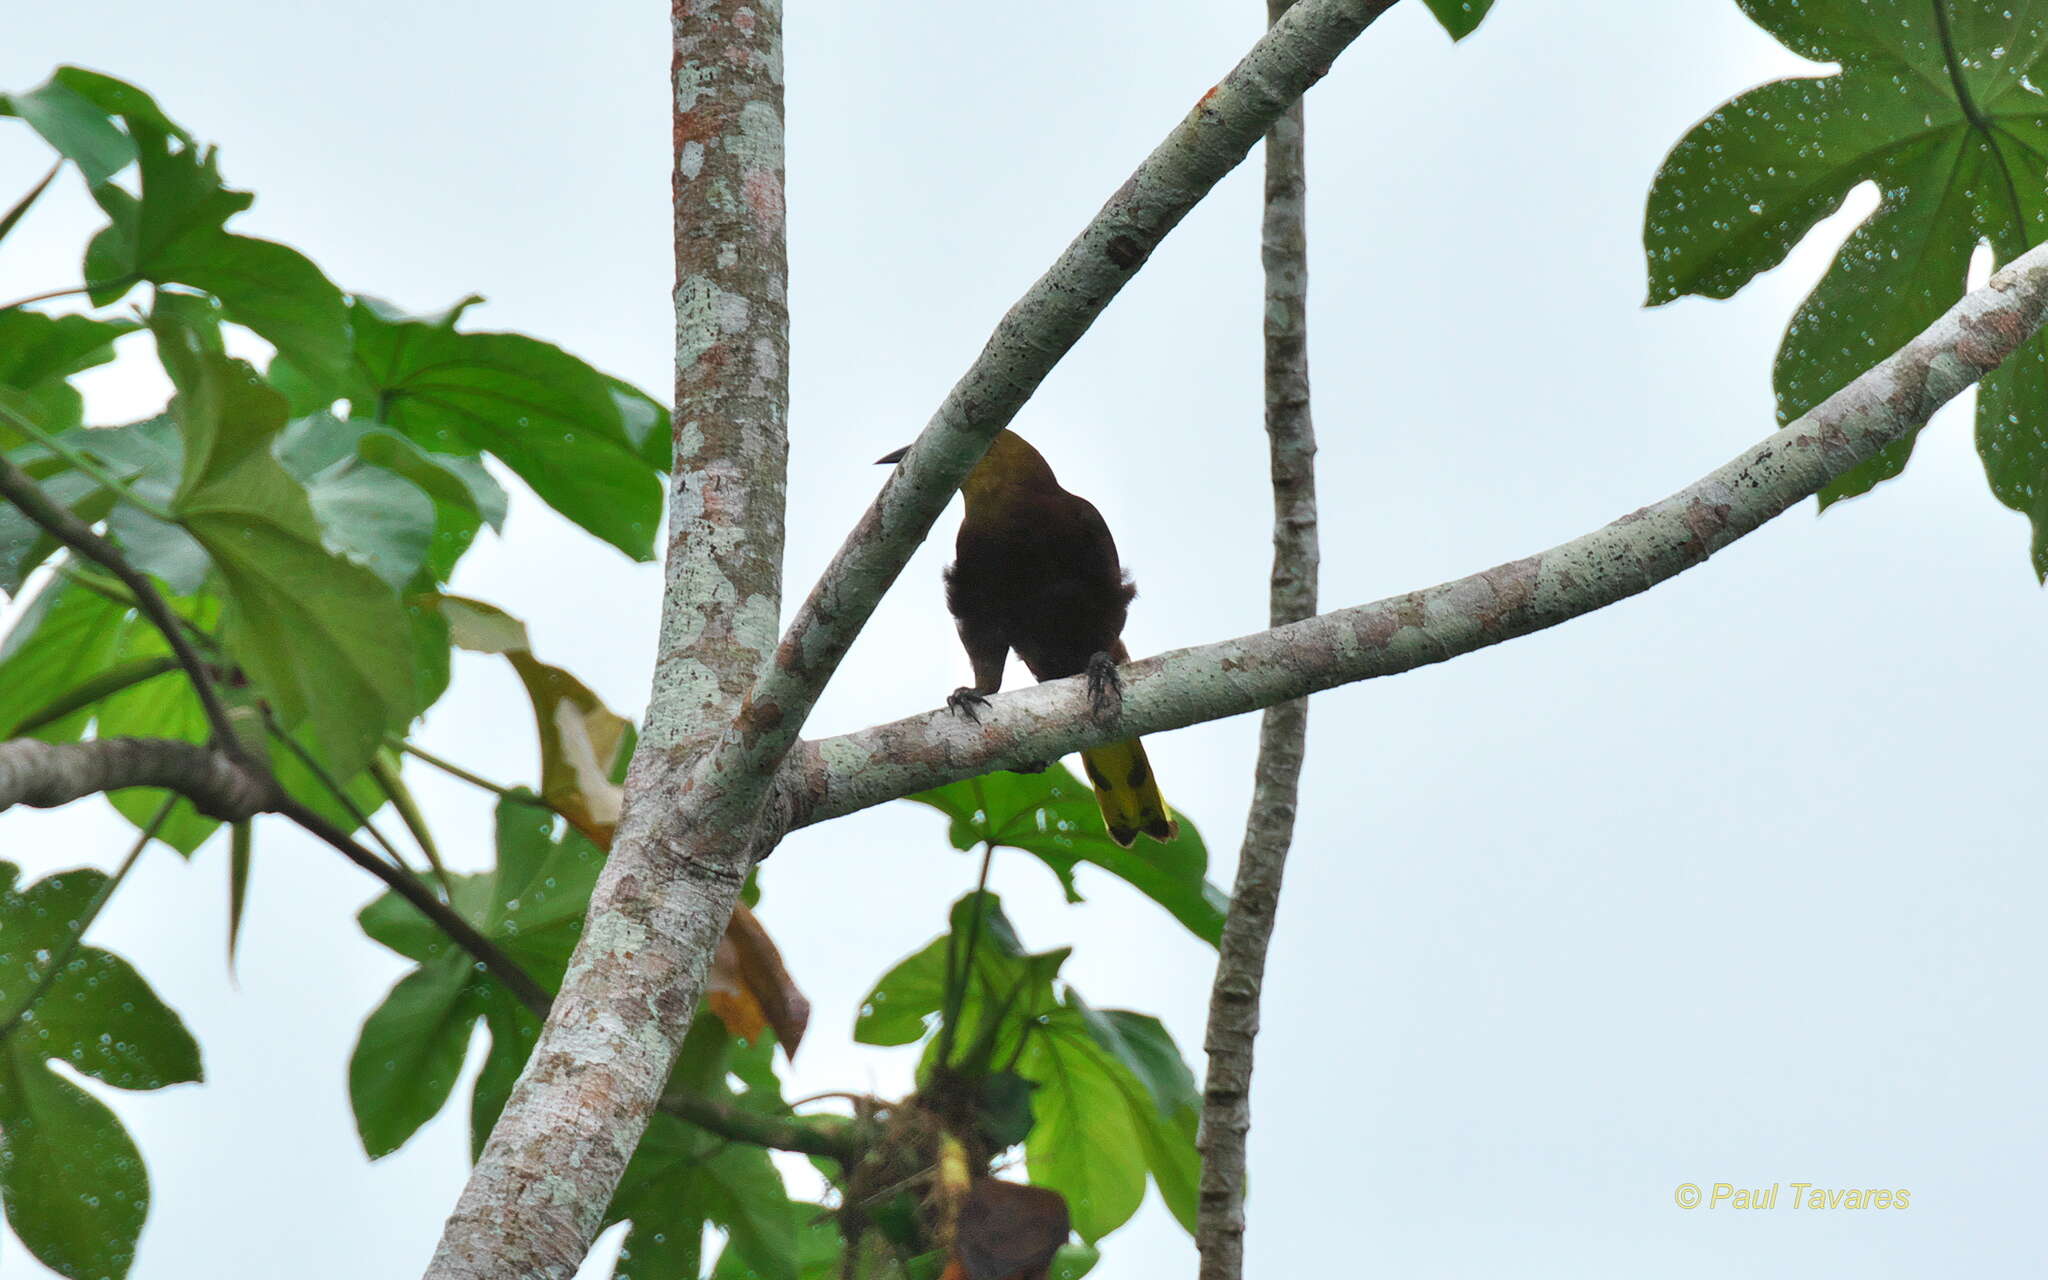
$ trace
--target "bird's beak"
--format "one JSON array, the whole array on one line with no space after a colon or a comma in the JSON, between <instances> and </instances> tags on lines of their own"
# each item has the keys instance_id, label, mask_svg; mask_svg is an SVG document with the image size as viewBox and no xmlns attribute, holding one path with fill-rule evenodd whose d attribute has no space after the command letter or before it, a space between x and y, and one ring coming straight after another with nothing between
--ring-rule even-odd
<instances>
[{"instance_id":1,"label":"bird's beak","mask_svg":"<svg viewBox=\"0 0 2048 1280\"><path fill-rule=\"evenodd\" d=\"M876 460L876 465L893 464L901 461L909 451L909 445L891 452Z\"/></svg>"}]
</instances>

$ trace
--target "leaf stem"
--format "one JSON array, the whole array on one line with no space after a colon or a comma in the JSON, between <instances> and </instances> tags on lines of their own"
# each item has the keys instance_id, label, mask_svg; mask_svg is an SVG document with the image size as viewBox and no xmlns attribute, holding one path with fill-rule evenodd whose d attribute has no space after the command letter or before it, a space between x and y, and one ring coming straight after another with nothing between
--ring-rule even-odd
<instances>
[{"instance_id":1,"label":"leaf stem","mask_svg":"<svg viewBox=\"0 0 2048 1280\"><path fill-rule=\"evenodd\" d=\"M19 737L28 735L104 698L159 676L180 670L179 664L173 657L134 659L108 668L78 685L0 733L0 737Z\"/></svg>"},{"instance_id":2,"label":"leaf stem","mask_svg":"<svg viewBox=\"0 0 2048 1280\"><path fill-rule=\"evenodd\" d=\"M22 219L58 175L64 162L61 158L51 168L41 180L37 183L0 218L0 239L4 239ZM0 310L8 310L24 304L16 303ZM34 301L39 300L32 298L24 301Z\"/></svg>"},{"instance_id":3,"label":"leaf stem","mask_svg":"<svg viewBox=\"0 0 2048 1280\"><path fill-rule=\"evenodd\" d=\"M505 799L531 803L537 807L554 808L541 797L525 790L500 785L482 777L454 763L420 748L408 740L392 735L387 739L400 750L449 775Z\"/></svg>"},{"instance_id":4,"label":"leaf stem","mask_svg":"<svg viewBox=\"0 0 2048 1280\"><path fill-rule=\"evenodd\" d=\"M936 1057L940 1065L949 1066L957 1034L957 1022L963 1008L966 989L973 973L973 961L987 907L986 890L996 844L993 840L986 840L973 899L974 907L957 972L952 962L952 947L949 934L946 1006L942 1016ZM978 803L986 813L986 802L982 794L981 781L978 777L973 783Z\"/></svg>"},{"instance_id":5,"label":"leaf stem","mask_svg":"<svg viewBox=\"0 0 2048 1280\"><path fill-rule=\"evenodd\" d=\"M453 885L425 819L407 788L393 760L380 751L370 761L368 771L416 842L442 888L444 894L453 900Z\"/></svg>"}]
</instances>

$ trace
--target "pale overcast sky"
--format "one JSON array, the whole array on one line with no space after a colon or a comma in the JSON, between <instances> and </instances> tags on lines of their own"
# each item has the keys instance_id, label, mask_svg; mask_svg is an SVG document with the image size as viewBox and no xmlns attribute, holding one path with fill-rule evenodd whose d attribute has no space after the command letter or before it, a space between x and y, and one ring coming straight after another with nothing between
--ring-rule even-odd
<instances>
[{"instance_id":1,"label":"pale overcast sky","mask_svg":"<svg viewBox=\"0 0 2048 1280\"><path fill-rule=\"evenodd\" d=\"M1688 576L1589 618L1442 666L1323 695L1315 704L1303 810L1267 992L1252 1149L1250 1273L1494 1278L2020 1275L2040 1266L2042 1032L2041 617L2023 521L1991 501L1971 449L1967 402L1940 415L1903 481L1819 519L1802 507ZM1643 310L1642 200L1665 149L1718 102L1763 79L1810 71L1721 0L1509 0L1460 47L1408 0L1367 33L1309 99L1312 356L1321 449L1325 605L1361 603L1537 550L1668 493L1772 429L1769 368L1783 325L1869 196L1735 301ZM133 79L220 152L225 175L260 198L235 227L302 248L341 285L423 311L481 291L472 324L534 332L665 396L671 355L666 5L146 3L14 5L0 52L0 87L28 89L65 61ZM800 596L881 481L871 459L911 438L1009 305L1261 25L1254 0L1012 5L791 5L787 39L793 391L788 580ZM372 882L274 823L263 830L237 989L223 973L225 851L148 855L91 938L132 958L202 1040L207 1083L111 1100L145 1152L155 1193L135 1280L405 1277L422 1269L467 1168L463 1104L383 1162L365 1161L346 1106L345 1067L358 1023L405 967L354 927ZM1269 522L1260 421L1256 157L1187 219L1016 424L1108 519L1143 589L1126 638L1141 654L1263 627ZM857 1001L889 963L927 942L974 875L931 811L900 803L794 835L764 870L765 914L815 1012L788 1091L904 1090L915 1053L851 1045ZM647 697L659 575L574 532L521 493L505 538L483 540L456 583L527 618L537 648L635 715ZM1211 953L1135 892L1084 869L1085 905L1067 909L1043 867L1013 855L994 874L1027 944L1076 946L1065 972L1092 1003L1160 1012L1198 1068ZM956 513L888 598L811 724L835 733L930 707L966 676L938 583ZM1226 885L1248 794L1255 718L1160 736L1151 751L1167 796L1209 834ZM493 777L533 777L527 707L501 663L464 656L423 741ZM118 858L125 829L98 802L0 818L0 853L31 876ZM0 250L0 298L73 283L91 206L70 176ZM1673 1188L1716 1182L1910 1188L1904 1213L1684 1212ZM1105 1244L1104 1280L1188 1278L1193 1245L1155 1202ZM488 858L488 809L473 792L416 775L445 850L469 867ZM163 389L133 362L88 381L98 421L153 410ZM0 204L48 164L27 130L0 121ZM14 1240L0 1241L0 1274L45 1276Z\"/></svg>"}]
</instances>

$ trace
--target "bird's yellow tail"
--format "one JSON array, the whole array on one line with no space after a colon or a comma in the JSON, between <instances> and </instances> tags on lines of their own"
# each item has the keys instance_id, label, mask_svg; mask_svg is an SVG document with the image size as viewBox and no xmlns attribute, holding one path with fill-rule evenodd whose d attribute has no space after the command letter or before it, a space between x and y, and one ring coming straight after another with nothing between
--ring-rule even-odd
<instances>
[{"instance_id":1,"label":"bird's yellow tail","mask_svg":"<svg viewBox=\"0 0 2048 1280\"><path fill-rule=\"evenodd\" d=\"M1085 771L1092 785L1111 838L1122 847L1130 847L1140 832L1162 841L1173 839L1178 827L1164 801L1140 739L1133 739L1082 752Z\"/></svg>"}]
</instances>

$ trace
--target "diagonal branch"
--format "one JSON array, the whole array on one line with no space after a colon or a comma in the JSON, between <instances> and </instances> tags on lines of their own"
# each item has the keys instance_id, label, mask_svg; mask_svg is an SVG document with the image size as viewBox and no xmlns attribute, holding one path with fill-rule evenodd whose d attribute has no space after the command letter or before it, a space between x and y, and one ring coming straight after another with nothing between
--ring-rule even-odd
<instances>
[{"instance_id":1,"label":"diagonal branch","mask_svg":"<svg viewBox=\"0 0 2048 1280\"><path fill-rule=\"evenodd\" d=\"M186 670L204 712L212 736L221 749L240 759L247 755L233 731L210 668L191 645L180 622L148 577L129 564L123 553L65 507L52 500L22 469L0 456L0 495L16 505L25 515L73 551L111 571L132 592L138 609L164 636L179 664Z\"/></svg>"},{"instance_id":2,"label":"diagonal branch","mask_svg":"<svg viewBox=\"0 0 2048 1280\"><path fill-rule=\"evenodd\" d=\"M1243 1273L1244 1195L1254 1053L1266 959L1293 834L1308 722L1308 701L1299 698L1270 706L1264 711L1251 805L1217 961L1205 1039L1208 1060L1199 1137L1202 1163L1197 1229L1201 1280L1239 1280ZM1316 446L1310 407L1306 330L1307 261L1303 106L1298 102L1267 132L1263 223L1265 408L1275 515L1269 617L1275 627L1315 615L1319 561L1314 461ZM1277 22L1294 0L1268 0L1269 21Z\"/></svg>"},{"instance_id":3,"label":"diagonal branch","mask_svg":"<svg viewBox=\"0 0 2048 1280\"><path fill-rule=\"evenodd\" d=\"M1556 547L1458 580L1223 642L1159 655L1125 668L1122 716L1110 725L1091 719L1083 678L1056 681L997 697L973 726L941 710L800 746L777 774L794 827L815 823L943 784L1113 741L1249 712L1329 688L1440 662L1563 622L1633 596L1702 562L1892 443L1910 437L1945 403L2004 361L2041 328L2048 307L2048 244L2018 257L1905 346L1803 416L1674 495Z\"/></svg>"},{"instance_id":4,"label":"diagonal branch","mask_svg":"<svg viewBox=\"0 0 2048 1280\"><path fill-rule=\"evenodd\" d=\"M1332 62L1394 0L1300 0L1194 107L1133 173L1048 270L1001 320L981 355L953 389L806 599L749 701L740 741L722 767L742 772L773 768L790 747L821 692L871 613L994 436L1009 424L1038 386L1186 214L1240 161L1280 115L1327 72Z\"/></svg>"}]
</instances>

